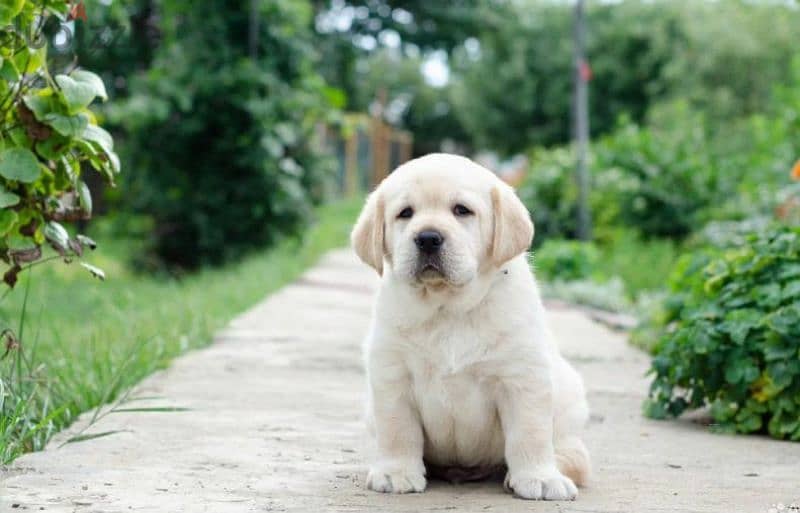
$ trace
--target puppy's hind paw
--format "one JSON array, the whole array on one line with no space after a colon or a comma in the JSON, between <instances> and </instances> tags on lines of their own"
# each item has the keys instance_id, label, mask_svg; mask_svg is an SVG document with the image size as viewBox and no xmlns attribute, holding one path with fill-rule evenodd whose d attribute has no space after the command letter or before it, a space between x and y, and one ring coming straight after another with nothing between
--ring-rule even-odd
<instances>
[{"instance_id":1,"label":"puppy's hind paw","mask_svg":"<svg viewBox=\"0 0 800 513\"><path fill-rule=\"evenodd\" d=\"M519 497L524 499L541 500L574 500L577 495L577 488L572 480L554 469L546 472L518 472L514 474L508 473L505 480L505 487Z\"/></svg>"},{"instance_id":2,"label":"puppy's hind paw","mask_svg":"<svg viewBox=\"0 0 800 513\"><path fill-rule=\"evenodd\" d=\"M404 493L423 492L426 487L426 480L424 474L418 470L410 467L400 467L389 465L379 465L371 467L367 476L366 485L368 489L385 493Z\"/></svg>"}]
</instances>

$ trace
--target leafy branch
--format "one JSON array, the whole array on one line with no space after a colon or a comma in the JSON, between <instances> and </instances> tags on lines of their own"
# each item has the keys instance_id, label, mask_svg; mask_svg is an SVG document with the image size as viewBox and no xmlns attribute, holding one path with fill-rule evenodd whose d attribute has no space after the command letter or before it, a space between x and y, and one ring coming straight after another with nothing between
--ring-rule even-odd
<instances>
[{"instance_id":1,"label":"leafy branch","mask_svg":"<svg viewBox=\"0 0 800 513\"><path fill-rule=\"evenodd\" d=\"M111 135L100 127L89 106L97 99L107 100L106 88L98 76L86 70L76 69L53 76L47 66L47 46L33 43L44 40L43 29L49 18L63 24L70 16L70 3L62 0L24 0L0 6L0 24L3 37L0 43L0 184L0 258L7 266L2 278L9 288L13 288L20 272L42 258L42 244L48 244L66 261L82 258L85 247L94 248L96 243L81 235L71 238L60 222L88 219L93 211L91 193L82 175L93 168L112 185L120 167ZM81 262L94 275L103 278L102 270Z\"/></svg>"}]
</instances>

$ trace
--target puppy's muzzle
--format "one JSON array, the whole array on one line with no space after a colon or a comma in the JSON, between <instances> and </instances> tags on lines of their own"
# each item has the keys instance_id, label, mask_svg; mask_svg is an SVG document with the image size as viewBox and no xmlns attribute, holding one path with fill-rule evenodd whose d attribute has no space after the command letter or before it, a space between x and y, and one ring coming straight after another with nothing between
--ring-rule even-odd
<instances>
[{"instance_id":1,"label":"puppy's muzzle","mask_svg":"<svg viewBox=\"0 0 800 513\"><path fill-rule=\"evenodd\" d=\"M418 249L422 254L429 255L434 255L439 253L444 242L444 238L439 231L431 230L424 230L417 234L414 240Z\"/></svg>"}]
</instances>

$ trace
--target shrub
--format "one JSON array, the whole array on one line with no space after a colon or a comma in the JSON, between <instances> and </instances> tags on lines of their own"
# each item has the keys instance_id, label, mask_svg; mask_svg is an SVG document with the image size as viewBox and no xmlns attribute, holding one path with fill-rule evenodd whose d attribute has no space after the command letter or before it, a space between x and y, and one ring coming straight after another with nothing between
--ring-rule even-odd
<instances>
[{"instance_id":1,"label":"shrub","mask_svg":"<svg viewBox=\"0 0 800 513\"><path fill-rule=\"evenodd\" d=\"M48 243L65 259L80 258L85 246L93 248L95 243L83 236L72 238L59 222L89 219L92 212L92 197L83 177L92 168L112 183L119 170L119 161L113 149L112 137L98 125L95 117L88 107L97 98L106 99L104 83L93 73L80 69L64 74L50 73L46 62L47 52L45 28L64 22L69 8L67 2L17 1L0 5L0 145L0 259L7 264L3 281L12 288L23 266L42 258L41 244ZM92 273L102 276L101 271L82 262Z\"/></svg>"},{"instance_id":2,"label":"shrub","mask_svg":"<svg viewBox=\"0 0 800 513\"><path fill-rule=\"evenodd\" d=\"M248 250L272 244L283 235L294 234L308 221L312 205L320 199L325 171L331 169L310 143L315 125L326 114L325 85L313 67L315 54L311 39L311 7L308 2L258 1L259 31L255 48L248 39L250 4L218 8L215 1L198 2L179 1L162 4L162 41L150 70L135 79L126 105L113 115L127 128L131 167L138 169L136 179L128 184L134 210L153 216L155 229L151 249L158 258L170 266L190 268L232 260Z\"/></svg>"},{"instance_id":3,"label":"shrub","mask_svg":"<svg viewBox=\"0 0 800 513\"><path fill-rule=\"evenodd\" d=\"M577 231L576 218L577 186L574 177L575 156L569 147L551 149L534 149L530 155L530 168L525 179L517 191L519 196L530 212L534 222L536 234L533 243L537 245L549 237L573 237Z\"/></svg>"},{"instance_id":4,"label":"shrub","mask_svg":"<svg viewBox=\"0 0 800 513\"><path fill-rule=\"evenodd\" d=\"M599 258L599 252L594 243L570 240L551 240L545 242L534 254L534 265L536 269L544 278L552 280L572 281L590 277Z\"/></svg>"},{"instance_id":5,"label":"shrub","mask_svg":"<svg viewBox=\"0 0 800 513\"><path fill-rule=\"evenodd\" d=\"M625 122L612 134L594 146L596 172L596 180L607 196L618 204L618 223L635 228L644 236L681 238L689 234L697 223L698 213L709 204L718 193L717 175L714 171L714 154L709 147L710 143L704 119L699 115L691 113L686 104L671 104L654 112L647 128Z\"/></svg>"},{"instance_id":6,"label":"shrub","mask_svg":"<svg viewBox=\"0 0 800 513\"><path fill-rule=\"evenodd\" d=\"M800 289L800 228L780 227L749 236L745 246L713 254L700 254L682 259L671 281L672 294L664 313L668 331L656 346L651 372L654 377L644 408L646 415L655 418L678 416L686 410L708 406L717 428L727 432L768 432L772 437L800 440Z\"/></svg>"}]
</instances>

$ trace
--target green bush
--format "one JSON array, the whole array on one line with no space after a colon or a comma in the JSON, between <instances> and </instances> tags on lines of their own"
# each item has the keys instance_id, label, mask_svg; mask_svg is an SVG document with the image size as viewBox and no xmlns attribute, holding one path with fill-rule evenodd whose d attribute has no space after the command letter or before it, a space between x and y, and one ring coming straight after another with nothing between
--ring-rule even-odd
<instances>
[{"instance_id":1,"label":"green bush","mask_svg":"<svg viewBox=\"0 0 800 513\"><path fill-rule=\"evenodd\" d=\"M326 172L332 169L327 160L314 149L311 140L315 126L328 112L325 84L314 69L314 51L310 31L312 12L309 2L263 1L258 4L260 18L258 44L252 48L248 38L250 8L245 4L219 9L214 1L195 2L177 1L162 4L162 42L148 72L134 79L129 100L113 115L127 130L127 158L138 173L127 185L133 209L153 217L154 227L152 252L167 265L190 268L233 260L246 251L274 243L281 236L295 233L308 221L312 205L321 199Z\"/></svg>"},{"instance_id":2,"label":"green bush","mask_svg":"<svg viewBox=\"0 0 800 513\"><path fill-rule=\"evenodd\" d=\"M590 277L599 258L599 252L594 243L571 240L550 240L545 242L539 249L535 251L533 259L535 267L542 277L552 280L572 281Z\"/></svg>"},{"instance_id":3,"label":"green bush","mask_svg":"<svg viewBox=\"0 0 800 513\"><path fill-rule=\"evenodd\" d=\"M696 225L699 212L721 193L715 171L715 154L710 147L709 135L703 117L691 111L686 103L668 105L653 112L646 128L628 122L624 123L612 134L594 146L596 180L606 198L616 202L619 209L617 223L632 227L646 237L686 237Z\"/></svg>"},{"instance_id":4,"label":"green bush","mask_svg":"<svg viewBox=\"0 0 800 513\"><path fill-rule=\"evenodd\" d=\"M800 440L800 298L800 228L779 227L749 236L744 246L714 254L701 254L682 259L671 280L672 295L667 301L662 320L668 331L656 346L651 372L654 377L644 409L647 415L654 418L677 416L686 410L709 406L716 428L728 432L766 432L775 438Z\"/></svg>"},{"instance_id":5,"label":"green bush","mask_svg":"<svg viewBox=\"0 0 800 513\"><path fill-rule=\"evenodd\" d=\"M21 269L42 257L42 244L49 243L66 260L81 258L85 247L94 248L94 243L82 235L72 238L60 222L89 219L92 212L92 196L84 178L92 168L112 184L119 170L119 163L110 134L98 126L96 117L88 107L96 98L107 99L103 81L93 73L78 68L64 75L48 71L46 27L59 26L67 20L68 3L18 0L0 5L0 259L6 264L3 281L12 288ZM102 277L102 271L83 263L94 274Z\"/></svg>"},{"instance_id":6,"label":"green bush","mask_svg":"<svg viewBox=\"0 0 800 513\"><path fill-rule=\"evenodd\" d=\"M530 212L535 226L536 235L534 242L535 246L551 237L563 238L574 237L577 231L577 213L576 209L577 195L577 187L574 176L575 157L569 146L550 149L537 148L530 152L530 167L525 179L518 189L518 195Z\"/></svg>"},{"instance_id":7,"label":"green bush","mask_svg":"<svg viewBox=\"0 0 800 513\"><path fill-rule=\"evenodd\" d=\"M591 183L589 199L595 234L599 239L608 240L619 226L635 229L642 237L685 237L700 224L706 209L731 197L736 185L735 176L726 176L720 170L721 164L728 156L717 154L703 116L691 112L686 103L671 103L660 106L651 113L647 125L639 125L623 118L614 132L592 144L590 161ZM530 154L530 170L519 190L519 195L531 211L538 233L545 236L572 237L576 234L577 187L575 179L575 156L571 146L550 149L535 149Z\"/></svg>"},{"instance_id":8,"label":"green bush","mask_svg":"<svg viewBox=\"0 0 800 513\"><path fill-rule=\"evenodd\" d=\"M604 243L612 241L620 227L635 230L641 238L659 237L683 240L713 221L740 221L761 217L790 217L798 196L797 187L789 185L789 172L800 151L800 100L778 89L770 114L756 116L717 126L682 102L673 102L657 106L650 113L646 124L639 125L623 119L615 132L598 140L592 145L590 162L591 182L589 199L596 239ZM570 146L536 150L530 152L530 171L519 189L519 195L531 212L537 229L538 241L548 237L575 237L577 189L575 179L575 158ZM796 82L800 91L800 58Z\"/></svg>"}]
</instances>

